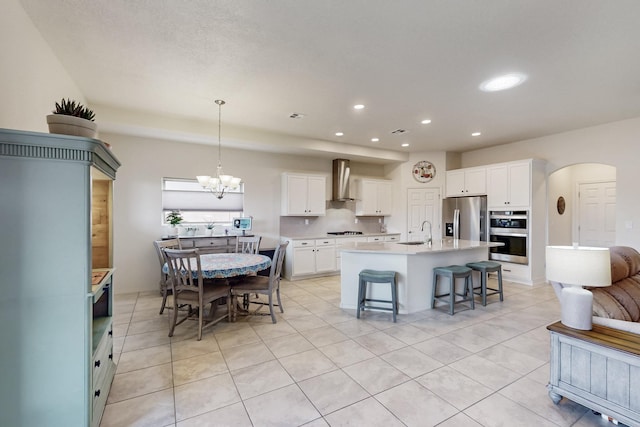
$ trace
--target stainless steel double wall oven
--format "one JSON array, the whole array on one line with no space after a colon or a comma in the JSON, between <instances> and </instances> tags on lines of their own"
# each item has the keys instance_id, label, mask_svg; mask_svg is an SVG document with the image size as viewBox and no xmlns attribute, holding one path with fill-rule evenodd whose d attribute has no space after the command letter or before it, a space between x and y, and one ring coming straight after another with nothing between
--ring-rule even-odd
<instances>
[{"instance_id":1,"label":"stainless steel double wall oven","mask_svg":"<svg viewBox=\"0 0 640 427\"><path fill-rule=\"evenodd\" d=\"M528 239L529 235L528 218L528 211L491 211L489 217L490 225L489 232L490 242L496 242L503 243L504 246L490 248L490 259L521 264L528 264Z\"/></svg>"}]
</instances>

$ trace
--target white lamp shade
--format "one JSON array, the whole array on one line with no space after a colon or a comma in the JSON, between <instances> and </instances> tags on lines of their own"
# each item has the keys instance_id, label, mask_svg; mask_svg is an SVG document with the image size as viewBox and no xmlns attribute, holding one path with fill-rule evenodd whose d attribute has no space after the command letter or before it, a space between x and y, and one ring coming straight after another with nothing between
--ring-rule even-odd
<instances>
[{"instance_id":1,"label":"white lamp shade","mask_svg":"<svg viewBox=\"0 0 640 427\"><path fill-rule=\"evenodd\" d=\"M237 177L233 177L230 184L231 188L235 188L234 189L239 187L241 182L241 178Z\"/></svg>"},{"instance_id":2,"label":"white lamp shade","mask_svg":"<svg viewBox=\"0 0 640 427\"><path fill-rule=\"evenodd\" d=\"M197 176L197 179L199 183L202 187L206 187L209 183L211 177L209 176Z\"/></svg>"},{"instance_id":3,"label":"white lamp shade","mask_svg":"<svg viewBox=\"0 0 640 427\"><path fill-rule=\"evenodd\" d=\"M233 176L229 175L220 175L219 177L221 182L223 186L228 187L232 180Z\"/></svg>"},{"instance_id":4,"label":"white lamp shade","mask_svg":"<svg viewBox=\"0 0 640 427\"><path fill-rule=\"evenodd\" d=\"M611 276L610 253L608 248L585 247L575 246L546 246L546 274L547 280L567 285L596 287L611 286Z\"/></svg>"}]
</instances>

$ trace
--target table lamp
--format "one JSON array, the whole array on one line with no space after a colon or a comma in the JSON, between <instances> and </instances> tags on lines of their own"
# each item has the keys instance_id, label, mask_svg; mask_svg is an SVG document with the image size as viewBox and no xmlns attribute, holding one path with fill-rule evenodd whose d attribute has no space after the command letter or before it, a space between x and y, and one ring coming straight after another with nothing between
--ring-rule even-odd
<instances>
[{"instance_id":1,"label":"table lamp","mask_svg":"<svg viewBox=\"0 0 640 427\"><path fill-rule=\"evenodd\" d=\"M560 293L561 311L561 321L564 325L575 329L586 330L592 330L593 294L581 286L598 287L611 286L611 278L610 253L608 248L586 247L575 246L546 246L546 277L548 281L558 283L562 289Z\"/></svg>"}]
</instances>

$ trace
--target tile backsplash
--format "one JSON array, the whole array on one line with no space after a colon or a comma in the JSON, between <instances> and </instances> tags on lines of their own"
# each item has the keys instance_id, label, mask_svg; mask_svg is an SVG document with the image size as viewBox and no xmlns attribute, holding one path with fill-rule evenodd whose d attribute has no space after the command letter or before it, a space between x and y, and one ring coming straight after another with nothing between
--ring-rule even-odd
<instances>
[{"instance_id":1,"label":"tile backsplash","mask_svg":"<svg viewBox=\"0 0 640 427\"><path fill-rule=\"evenodd\" d=\"M308 217L294 217L280 216L280 235L290 237L298 237L322 235L328 232L339 231L360 231L364 233L380 233L384 224L384 217L356 217L355 212L355 201L335 202L337 201L326 201L326 216ZM308 224L304 223L307 219Z\"/></svg>"}]
</instances>

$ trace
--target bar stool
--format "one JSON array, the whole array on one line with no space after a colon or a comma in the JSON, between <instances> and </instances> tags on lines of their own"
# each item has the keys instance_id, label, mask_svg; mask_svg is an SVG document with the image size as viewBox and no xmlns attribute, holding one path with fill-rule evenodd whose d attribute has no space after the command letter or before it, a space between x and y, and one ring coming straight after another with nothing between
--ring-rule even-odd
<instances>
[{"instance_id":1,"label":"bar stool","mask_svg":"<svg viewBox=\"0 0 640 427\"><path fill-rule=\"evenodd\" d=\"M473 292L472 271L469 267L454 265L443 267L437 267L433 269L433 283L431 299L431 308L435 308L435 301L447 296L448 296L448 299L443 300L449 303L449 314L454 315L454 303L469 301L471 309L475 309ZM448 293L437 294L438 276L448 277L450 281L450 288ZM464 293L455 293L455 279L464 278ZM456 295L464 298L456 301Z\"/></svg>"},{"instance_id":2,"label":"bar stool","mask_svg":"<svg viewBox=\"0 0 640 427\"><path fill-rule=\"evenodd\" d=\"M502 278L501 263L490 261L481 261L479 262L466 263L466 266L476 271L480 272L481 283L480 287L474 289L474 294L482 296L482 305L486 307L486 299L488 295L500 294L500 301L503 301L503 293ZM498 289L487 287L488 273L497 271L498 279ZM487 293L488 290L494 292Z\"/></svg>"},{"instance_id":3,"label":"bar stool","mask_svg":"<svg viewBox=\"0 0 640 427\"><path fill-rule=\"evenodd\" d=\"M393 322L395 323L398 309L397 304L397 296L396 271L383 271L364 269L359 274L358 299L357 314L357 318L360 318L360 311L368 308L371 309L383 310L392 312ZM391 300L370 299L366 298L367 286L370 283L386 283L390 284L391 290ZM385 307L378 305L369 305L368 302L382 303L391 304L391 307Z\"/></svg>"}]
</instances>

